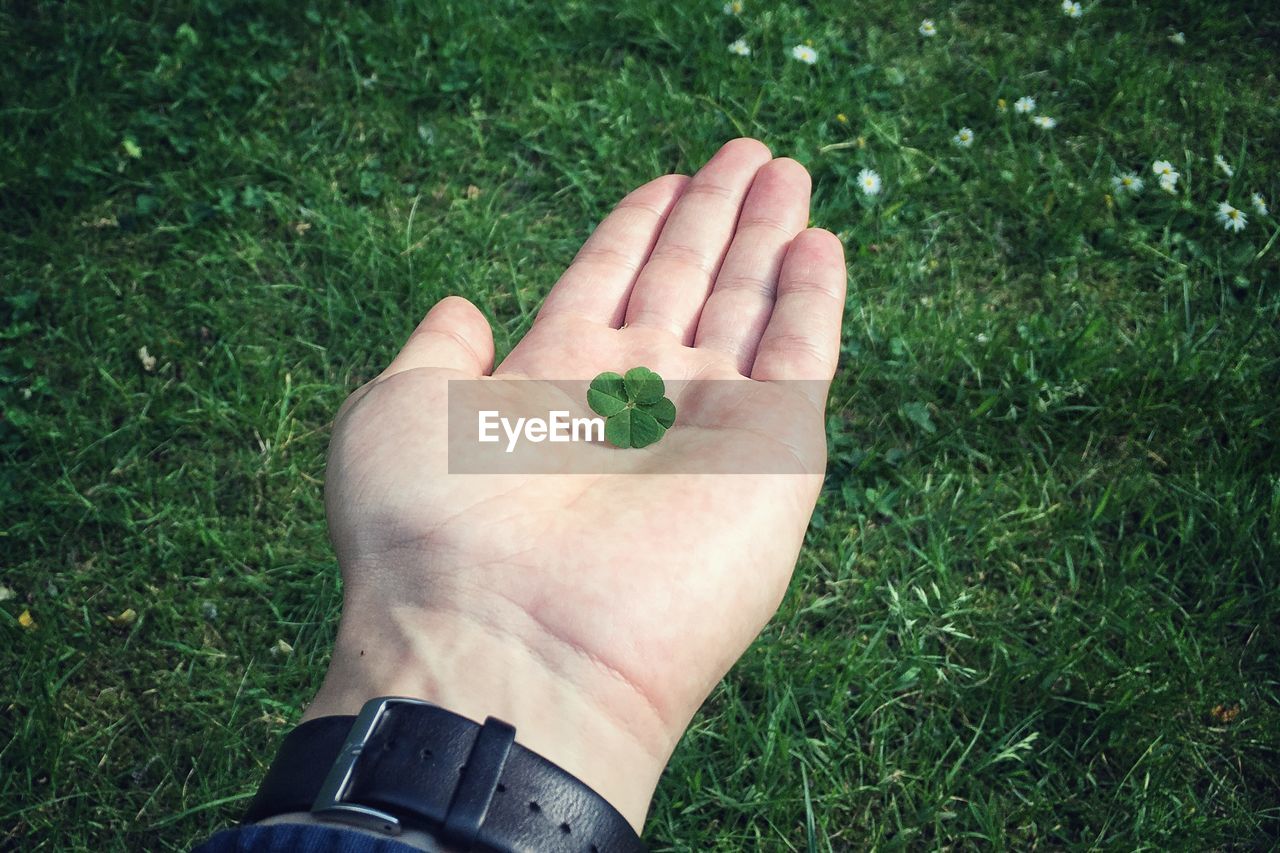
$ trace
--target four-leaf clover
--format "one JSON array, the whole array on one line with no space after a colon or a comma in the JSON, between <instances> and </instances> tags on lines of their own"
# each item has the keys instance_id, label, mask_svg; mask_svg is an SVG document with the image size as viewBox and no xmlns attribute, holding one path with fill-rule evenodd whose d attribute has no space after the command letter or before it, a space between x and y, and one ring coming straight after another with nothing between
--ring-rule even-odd
<instances>
[{"instance_id":1,"label":"four-leaf clover","mask_svg":"<svg viewBox=\"0 0 1280 853\"><path fill-rule=\"evenodd\" d=\"M605 439L618 448L641 448L657 442L674 423L676 412L675 404L664 395L666 388L661 377L650 369L640 366L628 370L624 376L611 372L601 373L591 382L587 397L589 406L597 413L606 418Z\"/></svg>"}]
</instances>

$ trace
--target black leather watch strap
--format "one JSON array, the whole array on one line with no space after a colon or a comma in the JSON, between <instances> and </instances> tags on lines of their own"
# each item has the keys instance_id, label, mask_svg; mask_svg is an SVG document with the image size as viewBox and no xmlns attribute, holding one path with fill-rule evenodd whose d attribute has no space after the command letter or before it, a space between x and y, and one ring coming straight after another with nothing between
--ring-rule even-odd
<instances>
[{"instance_id":1,"label":"black leather watch strap","mask_svg":"<svg viewBox=\"0 0 1280 853\"><path fill-rule=\"evenodd\" d=\"M561 767L514 742L515 728L490 716L483 726L440 707L416 700L385 698L370 701L358 716L323 717L302 724L288 734L243 820L252 823L277 814L309 811L321 818L337 820L394 833L405 827L427 830L458 849L502 853L554 851L589 853L643 853L646 848L624 817L598 794Z\"/></svg>"}]
</instances>

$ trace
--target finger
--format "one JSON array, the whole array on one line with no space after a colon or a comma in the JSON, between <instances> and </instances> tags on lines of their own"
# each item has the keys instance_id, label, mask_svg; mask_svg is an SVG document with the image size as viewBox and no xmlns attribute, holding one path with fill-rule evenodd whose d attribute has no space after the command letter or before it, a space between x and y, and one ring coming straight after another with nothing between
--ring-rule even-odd
<instances>
[{"instance_id":1,"label":"finger","mask_svg":"<svg viewBox=\"0 0 1280 853\"><path fill-rule=\"evenodd\" d=\"M488 374L492 369L494 357L494 345L490 325L482 313L469 300L456 296L449 296L434 305L415 329L402 349L379 378L383 379L408 370L425 367L460 371L477 377Z\"/></svg>"},{"instance_id":2,"label":"finger","mask_svg":"<svg viewBox=\"0 0 1280 853\"><path fill-rule=\"evenodd\" d=\"M556 315L572 315L615 327L622 324L628 296L638 273L648 258L672 207L683 191L690 178L682 175L667 175L649 182L627 195L596 229L580 250L567 270L552 289L538 315L538 319Z\"/></svg>"},{"instance_id":3,"label":"finger","mask_svg":"<svg viewBox=\"0 0 1280 853\"><path fill-rule=\"evenodd\" d=\"M745 201L732 242L698 322L694 346L723 352L732 357L740 373L745 375L750 372L757 347L774 305L779 272L789 244L808 222L811 182L808 172L796 161L780 157L765 165L757 174Z\"/></svg>"},{"instance_id":4,"label":"finger","mask_svg":"<svg viewBox=\"0 0 1280 853\"><path fill-rule=\"evenodd\" d=\"M769 149L755 139L730 140L693 178L672 211L631 293L626 312L626 326L658 328L670 332L687 345L692 344L698 317L733 234L743 201L757 172L770 158Z\"/></svg>"},{"instance_id":5,"label":"finger","mask_svg":"<svg viewBox=\"0 0 1280 853\"><path fill-rule=\"evenodd\" d=\"M825 398L826 388L835 371L839 350L841 324L845 300L846 274L842 244L834 235L824 229L809 229L794 237L781 267L776 302L759 345L751 374L752 379L769 381L792 380L816 380L807 384L806 393L820 405Z\"/></svg>"}]
</instances>

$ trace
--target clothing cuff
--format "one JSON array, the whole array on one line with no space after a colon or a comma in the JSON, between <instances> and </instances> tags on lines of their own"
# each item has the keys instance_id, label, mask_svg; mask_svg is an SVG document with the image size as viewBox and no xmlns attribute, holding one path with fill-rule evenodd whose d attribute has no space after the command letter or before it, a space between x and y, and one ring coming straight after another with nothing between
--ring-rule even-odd
<instances>
[{"instance_id":1,"label":"clothing cuff","mask_svg":"<svg viewBox=\"0 0 1280 853\"><path fill-rule=\"evenodd\" d=\"M420 853L418 849L390 838L380 837L342 827L300 824L277 824L261 825L255 824L221 831L194 849L192 853Z\"/></svg>"}]
</instances>

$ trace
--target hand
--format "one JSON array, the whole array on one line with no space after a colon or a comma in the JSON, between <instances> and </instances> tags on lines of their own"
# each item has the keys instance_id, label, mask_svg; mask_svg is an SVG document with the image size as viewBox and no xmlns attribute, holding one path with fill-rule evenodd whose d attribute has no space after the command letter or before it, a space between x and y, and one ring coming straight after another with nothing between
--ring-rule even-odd
<instances>
[{"instance_id":1,"label":"hand","mask_svg":"<svg viewBox=\"0 0 1280 853\"><path fill-rule=\"evenodd\" d=\"M348 399L334 425L326 487L328 521L345 585L342 623L328 676L305 718L357 711L366 698L387 694L421 697L479 721L491 714L516 725L518 741L565 767L605 797L640 830L658 778L694 712L774 613L787 586L821 483L825 462L824 397L836 364L845 289L843 247L828 231L807 228L810 182L804 167L747 138L728 142L693 178L665 175L631 192L596 230L549 295L531 330L495 370L491 328L473 304L452 296L433 307L387 370ZM706 401L676 399L682 417L660 443L644 450L601 450L656 474L459 476L447 473L446 382L461 378L585 378L642 364L670 379L732 379L769 402L769 415L751 423ZM781 475L684 474L708 448L748 454L792 454L809 473Z\"/></svg>"}]
</instances>

